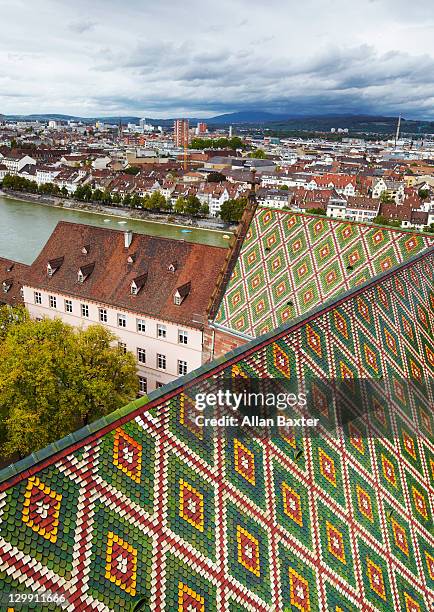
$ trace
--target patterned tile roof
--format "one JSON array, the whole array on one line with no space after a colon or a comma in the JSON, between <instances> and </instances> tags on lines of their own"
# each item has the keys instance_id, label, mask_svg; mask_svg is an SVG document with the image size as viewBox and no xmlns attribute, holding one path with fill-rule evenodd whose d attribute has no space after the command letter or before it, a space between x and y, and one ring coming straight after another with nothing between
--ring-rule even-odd
<instances>
[{"instance_id":1,"label":"patterned tile roof","mask_svg":"<svg viewBox=\"0 0 434 612\"><path fill-rule=\"evenodd\" d=\"M142 601L144 610L191 612L249 612L338 610L429 611L434 595L434 538L432 524L434 489L433 388L427 384L434 378L434 248L289 325L284 326L150 395L148 403L136 402L0 473L0 592L52 592L65 598L67 610L133 610L132 603ZM365 412L362 422L344 435L332 436L327 426L335 421L334 409L323 403L319 381L314 403L322 427L320 436L294 437L289 433L262 440L211 437L186 418L193 387L204 390L211 380L226 378L307 376L310 372L327 377L360 378L373 376L375 391L361 398ZM402 380L411 379L411 396ZM53 603L42 609L59 609Z\"/></svg>"},{"instance_id":2,"label":"patterned tile roof","mask_svg":"<svg viewBox=\"0 0 434 612\"><path fill-rule=\"evenodd\" d=\"M218 325L243 336L257 337L315 308L326 300L337 296L404 261L434 243L434 237L408 231L338 220L305 214L258 207L252 220L214 321Z\"/></svg>"}]
</instances>

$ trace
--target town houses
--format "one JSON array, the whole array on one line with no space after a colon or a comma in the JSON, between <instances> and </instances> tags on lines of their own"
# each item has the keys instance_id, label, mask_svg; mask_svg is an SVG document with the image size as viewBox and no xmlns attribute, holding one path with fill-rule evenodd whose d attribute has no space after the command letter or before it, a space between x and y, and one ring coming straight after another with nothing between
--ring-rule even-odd
<instances>
[{"instance_id":1,"label":"town houses","mask_svg":"<svg viewBox=\"0 0 434 612\"><path fill-rule=\"evenodd\" d=\"M93 125L77 122L6 122L0 123L0 179L8 190L8 176L26 178L41 194L86 201L90 207L102 201L107 205L149 209L153 212L175 213L219 220L226 202L233 200L245 201L254 173L259 187L257 195L260 204L278 209L290 209L300 212L313 210L333 218L369 222L380 222L429 230L434 214L434 140L428 138L423 141L402 141L399 148L390 141L347 137L342 131L340 142L328 140L326 135L313 139L256 137L246 131L233 147L225 129L211 128L201 133L201 148L194 148L198 128L184 124L189 136L188 148L180 147L173 137L173 128L157 126L144 130L145 121L119 126L97 122ZM217 138L223 143L221 147L213 147ZM184 205L186 201L194 202L190 209Z\"/></svg>"}]
</instances>

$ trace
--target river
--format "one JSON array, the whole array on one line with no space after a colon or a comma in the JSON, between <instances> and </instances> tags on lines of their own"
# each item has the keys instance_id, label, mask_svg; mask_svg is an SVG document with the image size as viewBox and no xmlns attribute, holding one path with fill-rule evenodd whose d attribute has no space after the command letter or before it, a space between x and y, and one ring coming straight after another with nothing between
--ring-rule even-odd
<instances>
[{"instance_id":1,"label":"river","mask_svg":"<svg viewBox=\"0 0 434 612\"><path fill-rule=\"evenodd\" d=\"M224 232L193 228L189 229L169 224L138 220L122 219L112 216L51 207L4 197L0 196L0 256L29 264L33 262L58 222L62 220L121 230L131 229L133 232L179 239L216 246L227 247L229 242L224 236Z\"/></svg>"}]
</instances>

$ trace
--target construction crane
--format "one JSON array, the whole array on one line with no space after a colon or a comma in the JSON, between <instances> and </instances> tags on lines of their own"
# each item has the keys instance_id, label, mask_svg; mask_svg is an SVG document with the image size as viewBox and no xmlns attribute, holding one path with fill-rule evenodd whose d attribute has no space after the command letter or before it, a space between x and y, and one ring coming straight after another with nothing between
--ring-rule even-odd
<instances>
[{"instance_id":1,"label":"construction crane","mask_svg":"<svg viewBox=\"0 0 434 612\"><path fill-rule=\"evenodd\" d=\"M186 138L185 136L184 139L184 171L188 170L187 169L188 151L188 133Z\"/></svg>"},{"instance_id":2,"label":"construction crane","mask_svg":"<svg viewBox=\"0 0 434 612\"><path fill-rule=\"evenodd\" d=\"M395 136L395 148L396 150L398 140L399 140L400 129L401 123L401 115L400 113L398 120L397 128Z\"/></svg>"}]
</instances>

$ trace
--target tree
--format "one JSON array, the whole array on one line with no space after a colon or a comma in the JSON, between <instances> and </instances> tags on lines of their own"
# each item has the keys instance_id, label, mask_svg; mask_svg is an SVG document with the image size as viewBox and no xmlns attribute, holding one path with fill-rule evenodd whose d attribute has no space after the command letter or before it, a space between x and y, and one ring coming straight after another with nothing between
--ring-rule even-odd
<instances>
[{"instance_id":1,"label":"tree","mask_svg":"<svg viewBox=\"0 0 434 612\"><path fill-rule=\"evenodd\" d=\"M139 196L139 194L138 193L134 193L131 200L131 207L134 208L138 208L142 206L143 204L143 198Z\"/></svg>"},{"instance_id":2,"label":"tree","mask_svg":"<svg viewBox=\"0 0 434 612\"><path fill-rule=\"evenodd\" d=\"M199 212L201 216L208 216L209 214L209 205L206 203L205 203L200 206L200 210Z\"/></svg>"},{"instance_id":3,"label":"tree","mask_svg":"<svg viewBox=\"0 0 434 612\"><path fill-rule=\"evenodd\" d=\"M306 212L310 213L308 214L326 215L326 210L322 208L318 207L320 208L308 208Z\"/></svg>"},{"instance_id":4,"label":"tree","mask_svg":"<svg viewBox=\"0 0 434 612\"><path fill-rule=\"evenodd\" d=\"M383 191L380 196L380 201L383 203L393 203L393 199L390 193L386 191Z\"/></svg>"},{"instance_id":5,"label":"tree","mask_svg":"<svg viewBox=\"0 0 434 612\"><path fill-rule=\"evenodd\" d=\"M0 395L2 399L0 413L0 440L4 454L24 456L111 412L131 400L137 393L137 383L135 359L131 353L124 354L112 345L116 337L103 326L95 325L83 330L75 330L58 319L44 319L38 322L27 319L10 326L4 339L0 344Z\"/></svg>"},{"instance_id":6,"label":"tree","mask_svg":"<svg viewBox=\"0 0 434 612\"><path fill-rule=\"evenodd\" d=\"M102 201L103 195L103 194L102 190L98 189L98 188L94 190L92 194L92 201L96 201L97 202Z\"/></svg>"},{"instance_id":7,"label":"tree","mask_svg":"<svg viewBox=\"0 0 434 612\"><path fill-rule=\"evenodd\" d=\"M21 307L10 308L7 306L0 306L0 343L4 340L7 335L9 331L13 326L21 324L23 322L28 320L28 314L26 309Z\"/></svg>"},{"instance_id":8,"label":"tree","mask_svg":"<svg viewBox=\"0 0 434 612\"><path fill-rule=\"evenodd\" d=\"M123 206L130 206L131 204L131 196L130 194L126 194L123 198L122 202Z\"/></svg>"},{"instance_id":9,"label":"tree","mask_svg":"<svg viewBox=\"0 0 434 612\"><path fill-rule=\"evenodd\" d=\"M184 197L180 196L176 200L174 208L174 212L178 214L184 214L186 207L186 201Z\"/></svg>"},{"instance_id":10,"label":"tree","mask_svg":"<svg viewBox=\"0 0 434 612\"><path fill-rule=\"evenodd\" d=\"M207 182L211 183L214 182L216 183L225 181L227 179L226 178L222 173L218 172L210 172L207 177Z\"/></svg>"},{"instance_id":11,"label":"tree","mask_svg":"<svg viewBox=\"0 0 434 612\"><path fill-rule=\"evenodd\" d=\"M282 190L288 191L289 189L288 185L283 184L285 185L281 185L280 184L279 189Z\"/></svg>"},{"instance_id":12,"label":"tree","mask_svg":"<svg viewBox=\"0 0 434 612\"><path fill-rule=\"evenodd\" d=\"M190 149L229 149L233 150L242 149L242 150L246 148L245 143L238 137L236 136L231 138L193 138L190 145Z\"/></svg>"},{"instance_id":13,"label":"tree","mask_svg":"<svg viewBox=\"0 0 434 612\"><path fill-rule=\"evenodd\" d=\"M245 208L248 202L243 198L239 198L237 199L230 199L222 204L220 212L220 216L223 221L230 222L238 222L240 221Z\"/></svg>"},{"instance_id":14,"label":"tree","mask_svg":"<svg viewBox=\"0 0 434 612\"><path fill-rule=\"evenodd\" d=\"M78 186L74 194L74 196L77 200L84 201L90 201L92 198L92 190L89 184L82 186Z\"/></svg>"},{"instance_id":15,"label":"tree","mask_svg":"<svg viewBox=\"0 0 434 612\"><path fill-rule=\"evenodd\" d=\"M256 150L248 154L248 157L258 159L266 159L267 157L266 153L261 149L256 149Z\"/></svg>"},{"instance_id":16,"label":"tree","mask_svg":"<svg viewBox=\"0 0 434 612\"><path fill-rule=\"evenodd\" d=\"M140 167L136 166L130 166L125 169L124 168L124 173L132 175L137 175L140 171L141 170Z\"/></svg>"},{"instance_id":17,"label":"tree","mask_svg":"<svg viewBox=\"0 0 434 612\"><path fill-rule=\"evenodd\" d=\"M397 227L401 227L401 221L399 220L392 220L387 218L382 215L378 215L377 217L373 218L372 223L380 225L383 225Z\"/></svg>"},{"instance_id":18,"label":"tree","mask_svg":"<svg viewBox=\"0 0 434 612\"><path fill-rule=\"evenodd\" d=\"M106 189L105 189L102 196L102 202L105 204L111 204L112 202L112 197L110 191L109 191Z\"/></svg>"},{"instance_id":19,"label":"tree","mask_svg":"<svg viewBox=\"0 0 434 612\"><path fill-rule=\"evenodd\" d=\"M421 189L423 188L419 189L418 194L421 199L423 199L423 200L428 198L430 194L430 191L427 189Z\"/></svg>"},{"instance_id":20,"label":"tree","mask_svg":"<svg viewBox=\"0 0 434 612\"><path fill-rule=\"evenodd\" d=\"M193 216L197 216L199 213L201 206L200 200L195 195L191 195L187 197L185 209L186 214Z\"/></svg>"},{"instance_id":21,"label":"tree","mask_svg":"<svg viewBox=\"0 0 434 612\"><path fill-rule=\"evenodd\" d=\"M153 210L157 211L165 208L166 204L166 200L164 196L157 190L152 193L150 197L150 200L149 204L152 211Z\"/></svg>"}]
</instances>

